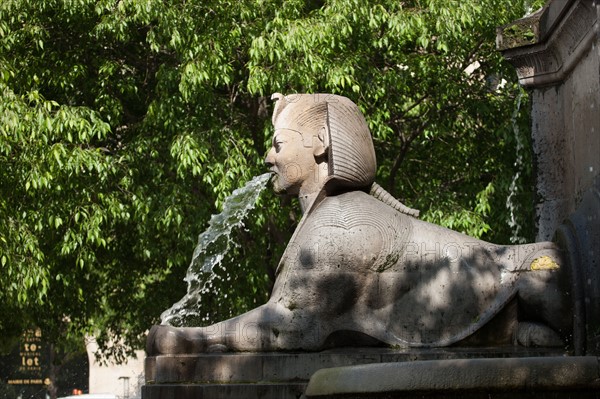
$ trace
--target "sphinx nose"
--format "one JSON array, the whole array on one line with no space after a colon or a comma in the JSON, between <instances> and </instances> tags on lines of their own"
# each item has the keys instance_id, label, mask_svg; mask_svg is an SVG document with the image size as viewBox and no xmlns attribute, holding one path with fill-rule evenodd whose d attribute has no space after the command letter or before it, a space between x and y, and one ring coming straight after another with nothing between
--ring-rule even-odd
<instances>
[{"instance_id":1,"label":"sphinx nose","mask_svg":"<svg viewBox=\"0 0 600 399\"><path fill-rule=\"evenodd\" d=\"M274 161L272 153L273 152L272 149L267 153L265 160L265 164L267 168L270 168L274 166Z\"/></svg>"}]
</instances>

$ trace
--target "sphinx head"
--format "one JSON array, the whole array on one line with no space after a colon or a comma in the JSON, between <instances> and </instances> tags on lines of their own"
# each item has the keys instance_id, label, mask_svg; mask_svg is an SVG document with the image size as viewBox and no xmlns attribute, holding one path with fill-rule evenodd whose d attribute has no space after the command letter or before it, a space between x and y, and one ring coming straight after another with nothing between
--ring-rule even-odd
<instances>
[{"instance_id":1,"label":"sphinx head","mask_svg":"<svg viewBox=\"0 0 600 399\"><path fill-rule=\"evenodd\" d=\"M272 119L274 127L273 145L265 160L267 164L276 175L274 179L274 187L277 192L300 196L304 192L320 191L324 187L330 191L354 189L366 189L374 182L376 167L375 154L370 132L363 116L356 104L345 97L328 94L298 94L285 96L277 93L272 96L276 101Z\"/></svg>"}]
</instances>

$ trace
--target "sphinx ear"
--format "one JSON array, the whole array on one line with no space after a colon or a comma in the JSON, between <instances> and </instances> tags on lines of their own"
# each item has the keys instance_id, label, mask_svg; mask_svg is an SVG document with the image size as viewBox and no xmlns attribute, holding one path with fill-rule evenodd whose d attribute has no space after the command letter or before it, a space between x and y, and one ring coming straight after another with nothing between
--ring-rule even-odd
<instances>
[{"instance_id":1,"label":"sphinx ear","mask_svg":"<svg viewBox=\"0 0 600 399\"><path fill-rule=\"evenodd\" d=\"M316 159L325 157L326 158L329 145L329 133L326 126L323 126L320 130L318 134L313 141L313 154Z\"/></svg>"}]
</instances>

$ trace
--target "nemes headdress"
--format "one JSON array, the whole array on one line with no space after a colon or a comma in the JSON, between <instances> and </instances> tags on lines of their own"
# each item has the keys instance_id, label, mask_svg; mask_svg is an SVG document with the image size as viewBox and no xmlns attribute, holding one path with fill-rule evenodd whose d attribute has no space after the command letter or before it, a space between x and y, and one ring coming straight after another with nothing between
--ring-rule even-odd
<instances>
[{"instance_id":1,"label":"nemes headdress","mask_svg":"<svg viewBox=\"0 0 600 399\"><path fill-rule=\"evenodd\" d=\"M398 201L375 182L376 166L376 158L370 131L362 113L356 104L346 97L330 94L300 94L284 95L276 92L271 98L276 100L272 120L274 126L295 130L303 135L303 140L310 140L324 128L328 135L325 140L328 153L329 179L326 184L327 188L336 190L345 189L359 189L369 191L371 195L401 212L418 218L419 211L408 207Z\"/></svg>"},{"instance_id":2,"label":"nemes headdress","mask_svg":"<svg viewBox=\"0 0 600 399\"><path fill-rule=\"evenodd\" d=\"M366 122L357 105L345 97L329 94L304 94L284 95L277 93L271 97L277 100L273 115L273 125L277 122L279 126L298 131L304 134L317 134L320 129L325 127L328 135L327 139L328 151L329 179L328 184L333 185L337 188L363 188L368 187L374 182L376 170L376 159L371 135Z\"/></svg>"}]
</instances>

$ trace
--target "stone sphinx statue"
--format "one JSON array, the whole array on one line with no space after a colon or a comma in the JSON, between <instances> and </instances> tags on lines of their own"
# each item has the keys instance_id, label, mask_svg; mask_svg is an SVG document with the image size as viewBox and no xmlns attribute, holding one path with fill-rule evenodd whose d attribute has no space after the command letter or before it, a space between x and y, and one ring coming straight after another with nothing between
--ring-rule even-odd
<instances>
[{"instance_id":1,"label":"stone sphinx statue","mask_svg":"<svg viewBox=\"0 0 600 399\"><path fill-rule=\"evenodd\" d=\"M273 185L276 192L299 197L303 215L280 261L272 294L267 303L242 315L205 327L186 327L154 326L147 339L148 355L229 351L319 350L335 346L360 346L435 347L455 345L510 345L517 342L523 345L561 346L566 344L572 328L572 304L568 294L569 274L557 246L549 242L512 246L494 245L418 219L418 212L403 205L375 184L376 158L369 129L358 107L346 97L324 94L274 95L276 102L273 115L274 135L265 163L274 174Z\"/></svg>"}]
</instances>

